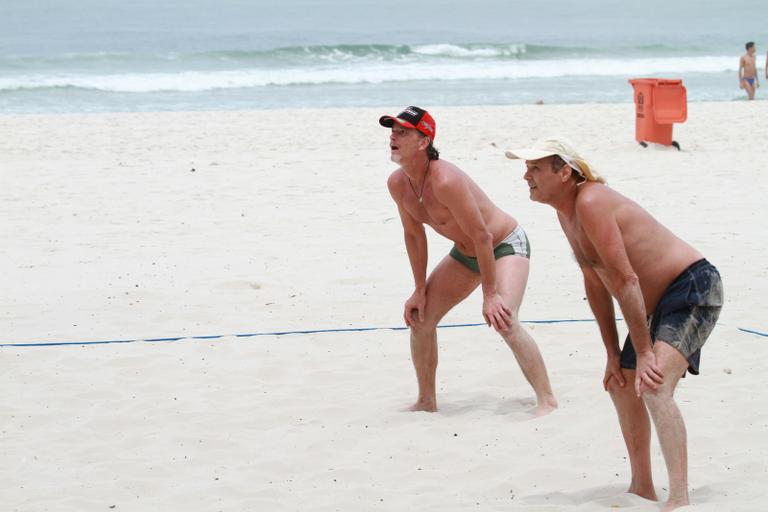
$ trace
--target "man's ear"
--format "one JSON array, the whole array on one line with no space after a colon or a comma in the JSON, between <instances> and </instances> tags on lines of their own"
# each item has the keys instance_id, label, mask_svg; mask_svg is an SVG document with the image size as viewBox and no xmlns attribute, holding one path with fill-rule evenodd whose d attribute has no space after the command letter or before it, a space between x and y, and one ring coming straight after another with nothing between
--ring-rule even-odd
<instances>
[{"instance_id":1,"label":"man's ear","mask_svg":"<svg viewBox=\"0 0 768 512\"><path fill-rule=\"evenodd\" d=\"M561 181L564 183L570 180L574 172L571 166L567 164L566 164L561 167L560 171Z\"/></svg>"},{"instance_id":2,"label":"man's ear","mask_svg":"<svg viewBox=\"0 0 768 512\"><path fill-rule=\"evenodd\" d=\"M431 141L429 137L423 136L421 138L420 136L419 148L420 150L424 150L429 146L430 142Z\"/></svg>"}]
</instances>

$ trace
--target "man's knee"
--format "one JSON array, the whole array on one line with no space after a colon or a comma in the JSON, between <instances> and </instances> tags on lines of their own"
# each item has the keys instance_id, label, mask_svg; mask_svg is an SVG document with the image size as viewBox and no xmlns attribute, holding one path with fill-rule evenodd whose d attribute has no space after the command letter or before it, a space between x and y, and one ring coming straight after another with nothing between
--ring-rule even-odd
<instances>
[{"instance_id":1,"label":"man's knee","mask_svg":"<svg viewBox=\"0 0 768 512\"><path fill-rule=\"evenodd\" d=\"M609 394L611 398L615 401L623 398L629 392L628 387L626 383L628 382L625 377L625 386L621 386L617 379L613 378L608 380L606 387Z\"/></svg>"},{"instance_id":2,"label":"man's knee","mask_svg":"<svg viewBox=\"0 0 768 512\"><path fill-rule=\"evenodd\" d=\"M669 401L673 400L674 389L670 386L663 384L656 389L646 388L642 394L642 399L649 409L657 409L661 407L667 407Z\"/></svg>"},{"instance_id":3,"label":"man's knee","mask_svg":"<svg viewBox=\"0 0 768 512\"><path fill-rule=\"evenodd\" d=\"M517 313L512 312L509 317L508 323L506 327L496 328L497 332L508 341L513 341L517 339L521 332L522 327L519 321Z\"/></svg>"},{"instance_id":4,"label":"man's knee","mask_svg":"<svg viewBox=\"0 0 768 512\"><path fill-rule=\"evenodd\" d=\"M415 321L411 323L410 328L411 333L415 336L421 336L426 334L430 334L435 332L437 326L437 322L428 318L423 321Z\"/></svg>"},{"instance_id":5,"label":"man's knee","mask_svg":"<svg viewBox=\"0 0 768 512\"><path fill-rule=\"evenodd\" d=\"M621 386L620 382L615 378L610 378L607 383L607 390L611 399L615 402L640 402L634 390L634 370L621 369L622 375L624 379L624 386Z\"/></svg>"}]
</instances>

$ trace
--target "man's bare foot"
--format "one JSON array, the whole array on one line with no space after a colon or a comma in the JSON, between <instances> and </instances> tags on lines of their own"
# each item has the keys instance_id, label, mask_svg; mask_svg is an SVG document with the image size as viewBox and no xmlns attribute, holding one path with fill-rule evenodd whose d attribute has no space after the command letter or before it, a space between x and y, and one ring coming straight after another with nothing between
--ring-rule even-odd
<instances>
[{"instance_id":1,"label":"man's bare foot","mask_svg":"<svg viewBox=\"0 0 768 512\"><path fill-rule=\"evenodd\" d=\"M534 417L538 418L549 414L558 408L558 403L553 395L552 397L540 400L539 400L538 404L531 412Z\"/></svg>"},{"instance_id":2,"label":"man's bare foot","mask_svg":"<svg viewBox=\"0 0 768 512\"><path fill-rule=\"evenodd\" d=\"M676 502L668 501L662 510L664 512L669 512L673 510L675 510L681 507L684 507L689 505L689 501L681 502Z\"/></svg>"},{"instance_id":3,"label":"man's bare foot","mask_svg":"<svg viewBox=\"0 0 768 512\"><path fill-rule=\"evenodd\" d=\"M410 411L414 411L435 412L437 411L436 400L419 400L407 409Z\"/></svg>"},{"instance_id":4,"label":"man's bare foot","mask_svg":"<svg viewBox=\"0 0 768 512\"><path fill-rule=\"evenodd\" d=\"M632 483L627 491L629 493L635 494L643 498L653 501L658 501L658 498L652 483L649 487L633 484Z\"/></svg>"},{"instance_id":5,"label":"man's bare foot","mask_svg":"<svg viewBox=\"0 0 768 512\"><path fill-rule=\"evenodd\" d=\"M690 504L688 500L683 501L685 502L679 501L674 501L674 502L670 500L670 501L667 502L662 510L664 512L670 512L670 511L678 509L678 508L687 506Z\"/></svg>"},{"instance_id":6,"label":"man's bare foot","mask_svg":"<svg viewBox=\"0 0 768 512\"><path fill-rule=\"evenodd\" d=\"M540 404L535 407L531 412L535 418L542 417L551 413L558 408L557 404L553 405L549 404Z\"/></svg>"}]
</instances>

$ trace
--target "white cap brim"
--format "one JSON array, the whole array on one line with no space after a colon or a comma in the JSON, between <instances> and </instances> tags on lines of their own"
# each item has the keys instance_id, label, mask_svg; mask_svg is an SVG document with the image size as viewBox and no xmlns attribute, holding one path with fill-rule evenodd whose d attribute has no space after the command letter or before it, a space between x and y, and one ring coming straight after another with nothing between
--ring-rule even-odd
<instances>
[{"instance_id":1,"label":"white cap brim","mask_svg":"<svg viewBox=\"0 0 768 512\"><path fill-rule=\"evenodd\" d=\"M527 148L521 149L512 149L505 152L505 156L510 159L536 160L557 154L555 152L539 150Z\"/></svg>"}]
</instances>

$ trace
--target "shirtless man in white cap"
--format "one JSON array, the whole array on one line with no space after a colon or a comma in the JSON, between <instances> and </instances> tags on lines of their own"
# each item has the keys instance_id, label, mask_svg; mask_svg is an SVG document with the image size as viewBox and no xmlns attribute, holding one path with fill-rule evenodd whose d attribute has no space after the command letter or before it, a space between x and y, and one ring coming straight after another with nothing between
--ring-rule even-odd
<instances>
[{"instance_id":1,"label":"shirtless man in white cap","mask_svg":"<svg viewBox=\"0 0 768 512\"><path fill-rule=\"evenodd\" d=\"M673 234L636 203L606 186L604 181L564 138L539 139L531 148L507 150L507 158L526 160L524 178L528 183L531 199L553 207L582 271L588 300L597 322L608 356L602 384L613 400L629 455L632 477L628 491L651 500L657 499L652 479L650 456L651 417L656 428L669 476L669 496L664 511L689 504L687 474L687 442L684 421L674 399L674 392L679 380L687 371L698 375L701 349L716 323L723 301L723 291L719 273L697 250ZM612 298L618 302L630 332L620 350Z\"/></svg>"},{"instance_id":2,"label":"shirtless man in white cap","mask_svg":"<svg viewBox=\"0 0 768 512\"><path fill-rule=\"evenodd\" d=\"M410 329L411 352L418 383L418 398L410 410L433 412L437 410L435 383L437 363L437 324L448 311L482 284L483 298L482 314L486 323L497 331L511 348L524 374L536 393L537 405L533 414L540 415L553 411L557 406L542 357L534 340L519 323L517 316L528 278L530 249L526 235L515 219L495 206L473 180L456 166L439 158L439 154L433 145L436 132L436 122L426 110L411 106L396 116L382 116L378 122L391 130L390 142L391 160L400 166L388 179L388 188L397 206L404 230L405 242L416 289L404 305L404 321ZM427 278L427 241L424 225L428 225L456 244Z\"/></svg>"}]
</instances>

